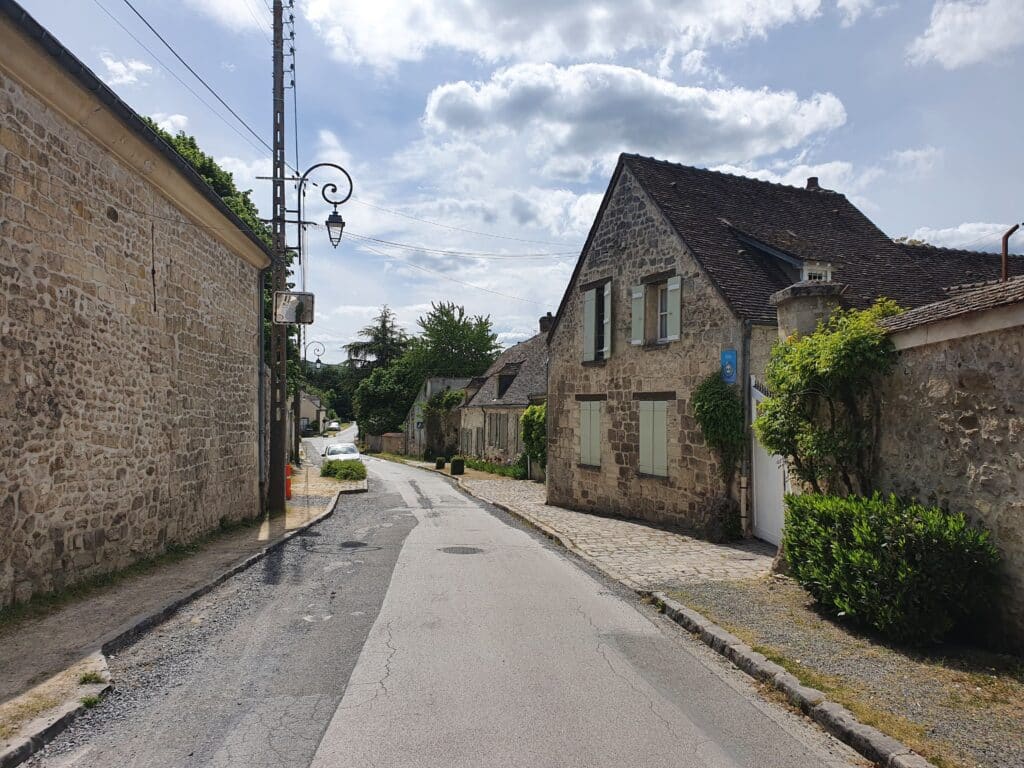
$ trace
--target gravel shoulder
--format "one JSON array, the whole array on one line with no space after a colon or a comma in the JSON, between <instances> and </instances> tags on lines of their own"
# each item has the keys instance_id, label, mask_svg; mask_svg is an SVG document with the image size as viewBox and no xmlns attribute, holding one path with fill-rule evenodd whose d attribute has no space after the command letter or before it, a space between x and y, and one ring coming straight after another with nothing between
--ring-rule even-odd
<instances>
[{"instance_id":1,"label":"gravel shoulder","mask_svg":"<svg viewBox=\"0 0 1024 768\"><path fill-rule=\"evenodd\" d=\"M1024 762L1024 660L946 644L927 656L889 645L875 638L852 631L816 611L813 599L792 579L769 577L740 581L710 581L679 586L670 595L735 634L757 650L852 711L861 721L899 739L942 768L1019 768Z\"/></svg>"}]
</instances>

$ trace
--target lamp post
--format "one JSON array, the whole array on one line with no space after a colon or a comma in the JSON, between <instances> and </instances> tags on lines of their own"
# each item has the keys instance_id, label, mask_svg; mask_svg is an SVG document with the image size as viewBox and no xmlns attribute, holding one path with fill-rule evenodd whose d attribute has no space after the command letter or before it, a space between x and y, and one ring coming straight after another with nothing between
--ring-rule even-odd
<instances>
[{"instance_id":1,"label":"lamp post","mask_svg":"<svg viewBox=\"0 0 1024 768\"><path fill-rule=\"evenodd\" d=\"M302 429L301 420L301 405L303 390L297 385L293 402L293 412L292 417L294 426L293 445L292 453L296 463L300 465L299 450ZM312 346L316 357L315 370L319 371L322 366L320 358L325 352L325 346L320 341L310 341L303 346L302 365L302 373L303 377L308 373L308 366L307 351Z\"/></svg>"}]
</instances>

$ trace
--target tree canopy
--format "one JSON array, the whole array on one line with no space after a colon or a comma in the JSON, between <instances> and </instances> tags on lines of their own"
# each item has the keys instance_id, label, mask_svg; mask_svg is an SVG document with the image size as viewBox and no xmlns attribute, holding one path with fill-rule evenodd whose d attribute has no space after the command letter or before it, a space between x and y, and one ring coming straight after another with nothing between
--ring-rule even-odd
<instances>
[{"instance_id":1,"label":"tree canopy","mask_svg":"<svg viewBox=\"0 0 1024 768\"><path fill-rule=\"evenodd\" d=\"M398 326L396 315L387 305L383 305L372 323L362 328L359 333L362 338L345 345L350 359L356 367L366 369L368 374L377 368L390 366L406 351L410 342L408 335Z\"/></svg>"}]
</instances>

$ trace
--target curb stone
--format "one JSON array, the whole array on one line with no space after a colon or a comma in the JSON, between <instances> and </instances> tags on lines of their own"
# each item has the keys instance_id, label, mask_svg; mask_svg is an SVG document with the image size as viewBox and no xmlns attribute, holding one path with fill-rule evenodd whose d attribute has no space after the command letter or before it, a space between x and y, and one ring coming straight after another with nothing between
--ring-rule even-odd
<instances>
[{"instance_id":1,"label":"curb stone","mask_svg":"<svg viewBox=\"0 0 1024 768\"><path fill-rule=\"evenodd\" d=\"M79 686L75 698L67 700L29 723L24 729L25 733L13 745L0 753L0 768L13 768L40 751L71 725L87 709L80 699L90 695L103 697L112 689L107 662L108 656L131 645L152 628L162 623L188 604L205 595L224 582L257 563L299 534L333 515L341 496L346 493L358 493L368 491L367 487L338 491L322 513L285 534L278 540L264 547L223 572L207 583L156 611L137 619L126 628L102 644L97 654L105 683Z\"/></svg>"},{"instance_id":2,"label":"curb stone","mask_svg":"<svg viewBox=\"0 0 1024 768\"><path fill-rule=\"evenodd\" d=\"M937 768L933 764L897 740L872 727L861 723L844 707L828 700L822 691L802 685L797 678L698 612L685 606L662 592L646 590L631 580L594 561L568 538L525 513L476 493L466 486L460 476L453 477L439 470L423 467L453 481L465 493L502 510L538 530L547 537L583 559L611 578L622 583L643 597L652 597L670 619L701 639L706 644L748 675L777 689L792 703L832 735L883 768Z\"/></svg>"},{"instance_id":3,"label":"curb stone","mask_svg":"<svg viewBox=\"0 0 1024 768\"><path fill-rule=\"evenodd\" d=\"M801 684L797 678L697 612L687 608L664 593L655 591L654 597L662 607L665 615L692 633L747 674L772 686L786 695L789 701L831 734L870 760L885 768L936 768L933 764L897 740L859 721L844 707L827 699L823 692Z\"/></svg>"}]
</instances>

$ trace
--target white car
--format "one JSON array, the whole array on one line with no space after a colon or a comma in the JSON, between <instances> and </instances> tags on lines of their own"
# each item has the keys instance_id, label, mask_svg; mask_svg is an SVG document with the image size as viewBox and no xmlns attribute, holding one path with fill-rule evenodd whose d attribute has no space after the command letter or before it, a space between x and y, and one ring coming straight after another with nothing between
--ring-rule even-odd
<instances>
[{"instance_id":1,"label":"white car","mask_svg":"<svg viewBox=\"0 0 1024 768\"><path fill-rule=\"evenodd\" d=\"M325 429L328 430L337 431L341 429L341 425L340 422L335 420L336 421L331 421L327 424Z\"/></svg>"},{"instance_id":2,"label":"white car","mask_svg":"<svg viewBox=\"0 0 1024 768\"><path fill-rule=\"evenodd\" d=\"M349 443L337 443L327 446L321 455L327 460L357 460L362 457L356 445Z\"/></svg>"}]
</instances>

